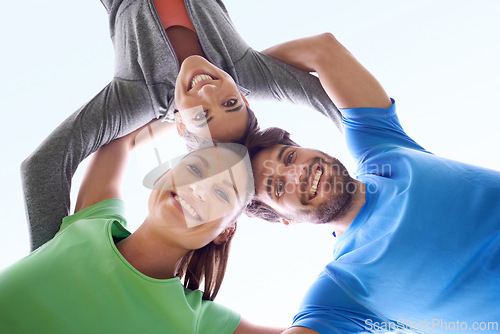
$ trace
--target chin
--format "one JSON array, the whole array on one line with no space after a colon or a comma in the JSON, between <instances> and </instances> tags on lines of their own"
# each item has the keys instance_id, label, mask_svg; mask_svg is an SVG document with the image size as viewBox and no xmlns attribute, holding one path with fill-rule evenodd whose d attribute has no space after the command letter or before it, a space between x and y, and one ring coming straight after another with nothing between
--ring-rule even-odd
<instances>
[{"instance_id":1,"label":"chin","mask_svg":"<svg viewBox=\"0 0 500 334\"><path fill-rule=\"evenodd\" d=\"M192 55L188 57L182 62L181 66L184 66L184 64L188 64L194 62L204 63L208 63L211 64L207 59L201 56L197 55Z\"/></svg>"},{"instance_id":2,"label":"chin","mask_svg":"<svg viewBox=\"0 0 500 334\"><path fill-rule=\"evenodd\" d=\"M188 81L187 75L188 77L192 71L199 70L205 70L213 72L216 67L206 59L200 56L191 56L186 58L181 65L177 81L178 82L180 77L183 80Z\"/></svg>"},{"instance_id":3,"label":"chin","mask_svg":"<svg viewBox=\"0 0 500 334\"><path fill-rule=\"evenodd\" d=\"M348 192L344 192L341 195L333 197L318 206L315 212L316 223L321 224L325 224L343 218L348 212L353 203L354 195Z\"/></svg>"}]
</instances>

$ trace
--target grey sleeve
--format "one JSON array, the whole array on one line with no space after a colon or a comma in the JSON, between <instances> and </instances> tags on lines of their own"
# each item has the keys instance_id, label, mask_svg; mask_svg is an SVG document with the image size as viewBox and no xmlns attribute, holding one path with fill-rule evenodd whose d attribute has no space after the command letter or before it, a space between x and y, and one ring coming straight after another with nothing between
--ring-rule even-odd
<instances>
[{"instance_id":1,"label":"grey sleeve","mask_svg":"<svg viewBox=\"0 0 500 334\"><path fill-rule=\"evenodd\" d=\"M63 218L70 213L70 198L71 180L80 162L100 147L119 137L126 135L154 118L154 114L149 93L145 85L141 83L113 80L110 84L57 127L30 156L21 163L21 176L30 235L31 249L34 250L53 238L59 229Z\"/></svg>"},{"instance_id":2,"label":"grey sleeve","mask_svg":"<svg viewBox=\"0 0 500 334\"><path fill-rule=\"evenodd\" d=\"M195 26L202 47L210 61L230 74L238 84L251 90L250 98L284 101L315 109L331 119L342 132L341 117L339 112L324 90L317 77L252 49L242 38L235 28L223 3L220 1L186 0L186 7Z\"/></svg>"},{"instance_id":3,"label":"grey sleeve","mask_svg":"<svg viewBox=\"0 0 500 334\"><path fill-rule=\"evenodd\" d=\"M273 99L281 101L285 101L305 106L316 110L330 118L340 131L343 131L340 112L331 100L326 93L317 77L271 57L249 48L243 59L236 64L238 76L241 85L251 90L251 96L260 99Z\"/></svg>"}]
</instances>

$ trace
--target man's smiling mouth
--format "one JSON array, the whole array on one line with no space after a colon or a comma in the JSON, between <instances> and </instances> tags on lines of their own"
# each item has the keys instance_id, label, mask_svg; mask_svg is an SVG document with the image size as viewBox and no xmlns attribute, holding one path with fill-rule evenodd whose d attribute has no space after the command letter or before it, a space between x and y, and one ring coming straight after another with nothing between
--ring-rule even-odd
<instances>
[{"instance_id":1,"label":"man's smiling mouth","mask_svg":"<svg viewBox=\"0 0 500 334\"><path fill-rule=\"evenodd\" d=\"M321 165L318 165L316 168L315 173L312 177L313 177L309 191L309 198L308 196L309 201L316 197L316 196L318 192L318 187L321 177L323 174L323 169Z\"/></svg>"}]
</instances>

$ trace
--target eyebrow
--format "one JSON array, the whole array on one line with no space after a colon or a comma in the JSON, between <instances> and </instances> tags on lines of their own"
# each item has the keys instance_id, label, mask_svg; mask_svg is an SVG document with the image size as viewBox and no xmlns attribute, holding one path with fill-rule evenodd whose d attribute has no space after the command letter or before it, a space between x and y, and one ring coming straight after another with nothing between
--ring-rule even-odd
<instances>
[{"instance_id":1,"label":"eyebrow","mask_svg":"<svg viewBox=\"0 0 500 334\"><path fill-rule=\"evenodd\" d=\"M274 175L272 176L267 178L266 185L266 192L270 199L271 198L272 199L273 198L271 193L272 189L272 185L274 181ZM277 155L277 161L281 161L284 153L287 149L291 147L290 145L286 145L281 148L280 149Z\"/></svg>"},{"instance_id":2,"label":"eyebrow","mask_svg":"<svg viewBox=\"0 0 500 334\"><path fill-rule=\"evenodd\" d=\"M291 147L290 145L286 145L284 146L280 149L278 154L277 156L277 160L280 161L282 160L282 157L284 153L287 149Z\"/></svg>"},{"instance_id":3,"label":"eyebrow","mask_svg":"<svg viewBox=\"0 0 500 334\"><path fill-rule=\"evenodd\" d=\"M267 180L266 185L266 192L269 197L270 198L272 199L271 189L272 187L273 179L274 179L273 177L269 177Z\"/></svg>"},{"instance_id":4,"label":"eyebrow","mask_svg":"<svg viewBox=\"0 0 500 334\"><path fill-rule=\"evenodd\" d=\"M198 125L195 126L200 128L206 126L208 122L209 122L215 117L211 116L202 123Z\"/></svg>"},{"instance_id":5,"label":"eyebrow","mask_svg":"<svg viewBox=\"0 0 500 334\"><path fill-rule=\"evenodd\" d=\"M233 189L234 189L234 187L232 183L227 180L225 180L223 181L224 185L225 185L230 188Z\"/></svg>"},{"instance_id":6,"label":"eyebrow","mask_svg":"<svg viewBox=\"0 0 500 334\"><path fill-rule=\"evenodd\" d=\"M243 106L243 104L240 104L240 105L232 109L225 110L225 112L233 112L241 110L241 109Z\"/></svg>"},{"instance_id":7,"label":"eyebrow","mask_svg":"<svg viewBox=\"0 0 500 334\"><path fill-rule=\"evenodd\" d=\"M233 173L231 168L228 169L231 180L231 184L228 180L227 183L230 183L231 186L235 192L237 202L240 203L241 203L241 201L238 190L236 186L236 184Z\"/></svg>"},{"instance_id":8,"label":"eyebrow","mask_svg":"<svg viewBox=\"0 0 500 334\"><path fill-rule=\"evenodd\" d=\"M243 104L241 104L237 107L232 109L225 110L225 112L235 112L241 110L243 106ZM206 125L212 120L214 119L214 116L210 116L207 120L199 125L196 126L198 127L202 127Z\"/></svg>"},{"instance_id":9,"label":"eyebrow","mask_svg":"<svg viewBox=\"0 0 500 334\"><path fill-rule=\"evenodd\" d=\"M193 154L193 156L199 158L202 162L206 168L209 168L209 164L207 160L201 156L196 154Z\"/></svg>"}]
</instances>

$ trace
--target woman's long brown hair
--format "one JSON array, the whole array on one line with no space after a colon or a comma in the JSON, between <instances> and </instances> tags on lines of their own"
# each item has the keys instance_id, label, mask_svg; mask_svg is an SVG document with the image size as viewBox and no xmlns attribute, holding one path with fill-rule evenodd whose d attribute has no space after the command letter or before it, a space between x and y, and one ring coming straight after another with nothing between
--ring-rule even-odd
<instances>
[{"instance_id":1,"label":"woman's long brown hair","mask_svg":"<svg viewBox=\"0 0 500 334\"><path fill-rule=\"evenodd\" d=\"M217 245L213 241L202 248L190 251L184 256L179 265L178 270L178 275L184 282L184 286L189 289L194 290L199 289L202 280L204 280L204 289L203 300L214 300L221 286L225 273L229 256L230 246L236 227L235 221L235 228L233 232L224 243Z\"/></svg>"}]
</instances>

